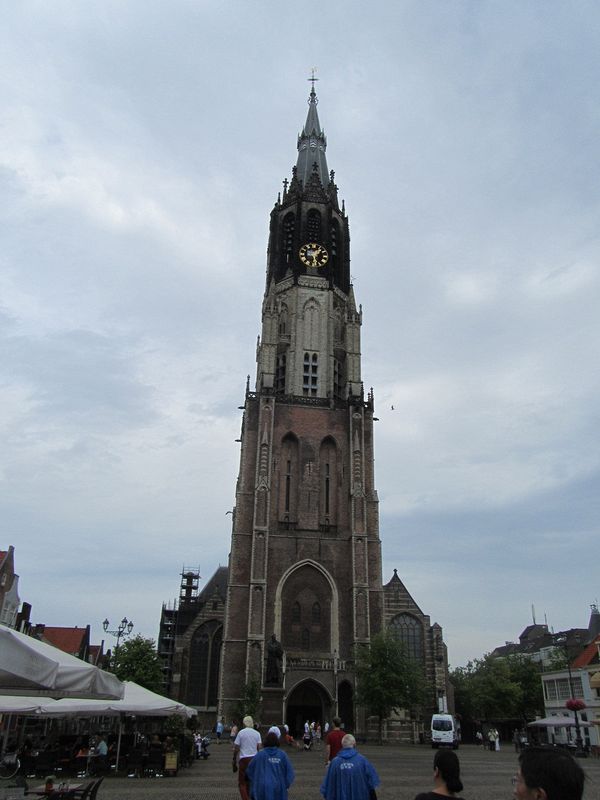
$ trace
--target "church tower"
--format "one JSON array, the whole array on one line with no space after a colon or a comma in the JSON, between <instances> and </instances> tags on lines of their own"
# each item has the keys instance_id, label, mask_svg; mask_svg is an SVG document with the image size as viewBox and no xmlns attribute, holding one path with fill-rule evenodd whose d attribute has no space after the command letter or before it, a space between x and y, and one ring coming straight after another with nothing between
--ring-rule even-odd
<instances>
[{"instance_id":1,"label":"church tower","mask_svg":"<svg viewBox=\"0 0 600 800\"><path fill-rule=\"evenodd\" d=\"M271 213L261 334L258 341L255 390L247 385L242 422L240 466L233 523L221 667L219 714L232 719L245 685L260 685L263 722L287 722L296 733L305 718L325 720L339 713L349 730L355 727L353 693L353 650L383 628L384 615L377 496L374 481L373 424L373 394L364 395L361 373L361 307L357 308L350 278L350 242L348 218L326 158L326 138L320 124L313 79L306 121L297 143L298 159Z\"/></svg>"}]
</instances>

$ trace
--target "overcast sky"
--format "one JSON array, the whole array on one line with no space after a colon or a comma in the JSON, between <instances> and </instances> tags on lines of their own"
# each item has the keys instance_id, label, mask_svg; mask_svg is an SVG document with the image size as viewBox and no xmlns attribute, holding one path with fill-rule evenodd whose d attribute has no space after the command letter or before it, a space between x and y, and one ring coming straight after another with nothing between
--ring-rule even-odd
<instances>
[{"instance_id":1,"label":"overcast sky","mask_svg":"<svg viewBox=\"0 0 600 800\"><path fill-rule=\"evenodd\" d=\"M328 160L349 213L355 295L363 307L363 377L376 399L376 468L386 583L395 567L420 607L443 627L452 667L516 638L533 617L558 629L587 625L590 604L599 598L600 427L600 6L595 2L459 1L332 2L137 0L4 2L0 32L0 549L15 545L21 598L33 604L33 621L54 625L92 625L94 641L102 639L101 619L132 618L138 632L156 638L162 602L176 597L182 566L199 568L204 579L227 562L239 453L240 412L247 373L254 382L270 209L296 158L296 136L306 118L310 69L317 67L320 118L328 137Z\"/></svg>"}]
</instances>

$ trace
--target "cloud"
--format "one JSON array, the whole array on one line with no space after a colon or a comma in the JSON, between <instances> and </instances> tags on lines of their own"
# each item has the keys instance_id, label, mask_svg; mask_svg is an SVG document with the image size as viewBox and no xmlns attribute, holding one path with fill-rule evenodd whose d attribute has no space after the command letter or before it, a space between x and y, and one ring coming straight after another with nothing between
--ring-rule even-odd
<instances>
[{"instance_id":1,"label":"cloud","mask_svg":"<svg viewBox=\"0 0 600 800\"><path fill-rule=\"evenodd\" d=\"M331 3L321 9L318 27L298 37L298 10L289 4L173 3L167 10L134 1L127 4L14 4L5 12L0 143L0 506L7 542L16 544L22 596L33 603L36 620L75 625L128 615L144 634L156 635L161 602L176 595L181 565L198 563L205 578L227 558L239 452L239 409L248 372L253 384L270 210L295 159L295 135L304 123L310 66L318 65L319 114L328 136L328 159L349 212L355 297L363 306L363 379L375 387L377 472L385 569L396 566L418 603L443 625L454 664L516 636L529 620L531 601L561 620L557 627L583 624L595 580L588 562L599 517L597 440L599 383L598 86L597 9L590 3L541 14L523 3L453 5L434 3ZM557 576L579 587L556 603L553 581ZM47 571L65 591L47 596Z\"/></svg>"}]
</instances>

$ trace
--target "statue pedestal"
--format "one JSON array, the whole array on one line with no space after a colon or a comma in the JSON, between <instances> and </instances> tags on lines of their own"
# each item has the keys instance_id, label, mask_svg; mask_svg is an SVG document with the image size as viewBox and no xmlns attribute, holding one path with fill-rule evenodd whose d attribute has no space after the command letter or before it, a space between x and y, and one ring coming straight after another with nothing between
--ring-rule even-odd
<instances>
[{"instance_id":1,"label":"statue pedestal","mask_svg":"<svg viewBox=\"0 0 600 800\"><path fill-rule=\"evenodd\" d=\"M272 725L281 725L284 720L284 688L281 686L266 686L262 688L262 705L261 720L262 726L270 727Z\"/></svg>"}]
</instances>

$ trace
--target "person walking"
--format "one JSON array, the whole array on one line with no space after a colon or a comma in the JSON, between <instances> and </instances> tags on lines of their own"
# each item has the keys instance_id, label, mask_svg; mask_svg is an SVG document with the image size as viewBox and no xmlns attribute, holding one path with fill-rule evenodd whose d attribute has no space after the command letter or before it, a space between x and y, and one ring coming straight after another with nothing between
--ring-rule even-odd
<instances>
[{"instance_id":1,"label":"person walking","mask_svg":"<svg viewBox=\"0 0 600 800\"><path fill-rule=\"evenodd\" d=\"M337 756L331 761L320 789L321 795L327 800L376 800L377 795L375 791L380 782L379 776L370 762L355 749L356 741L352 734L344 734L342 741L342 748Z\"/></svg>"},{"instance_id":2,"label":"person walking","mask_svg":"<svg viewBox=\"0 0 600 800\"><path fill-rule=\"evenodd\" d=\"M325 741L326 745L325 754L325 764L328 765L337 755L342 748L342 740L345 734L345 733L341 728L341 719L338 717L334 717L332 721L333 723L333 727L328 734Z\"/></svg>"},{"instance_id":3,"label":"person walking","mask_svg":"<svg viewBox=\"0 0 600 800\"><path fill-rule=\"evenodd\" d=\"M254 728L254 721L252 717L248 715L243 719L244 728L239 731L234 742L233 759L232 766L235 773L236 769L238 773L238 787L241 800L250 800L250 796L246 776L246 771L253 758L256 756L262 745L260 734Z\"/></svg>"},{"instance_id":4,"label":"person walking","mask_svg":"<svg viewBox=\"0 0 600 800\"><path fill-rule=\"evenodd\" d=\"M238 732L238 727L237 723L234 719L231 724L230 735L230 741L233 748Z\"/></svg>"},{"instance_id":5,"label":"person walking","mask_svg":"<svg viewBox=\"0 0 600 800\"><path fill-rule=\"evenodd\" d=\"M287 754L279 748L279 738L275 732L268 732L265 738L264 746L250 762L246 770L246 775L249 781L249 789L251 800L288 800L288 788L292 785L295 776L293 768Z\"/></svg>"},{"instance_id":6,"label":"person walking","mask_svg":"<svg viewBox=\"0 0 600 800\"><path fill-rule=\"evenodd\" d=\"M455 797L457 792L461 792L464 787L460 778L460 766L458 757L453 751L444 749L436 752L433 763L433 777L434 787L432 791L418 794L414 800L439 800L440 797ZM457 798L457 800L462 800L462 798Z\"/></svg>"}]
</instances>

